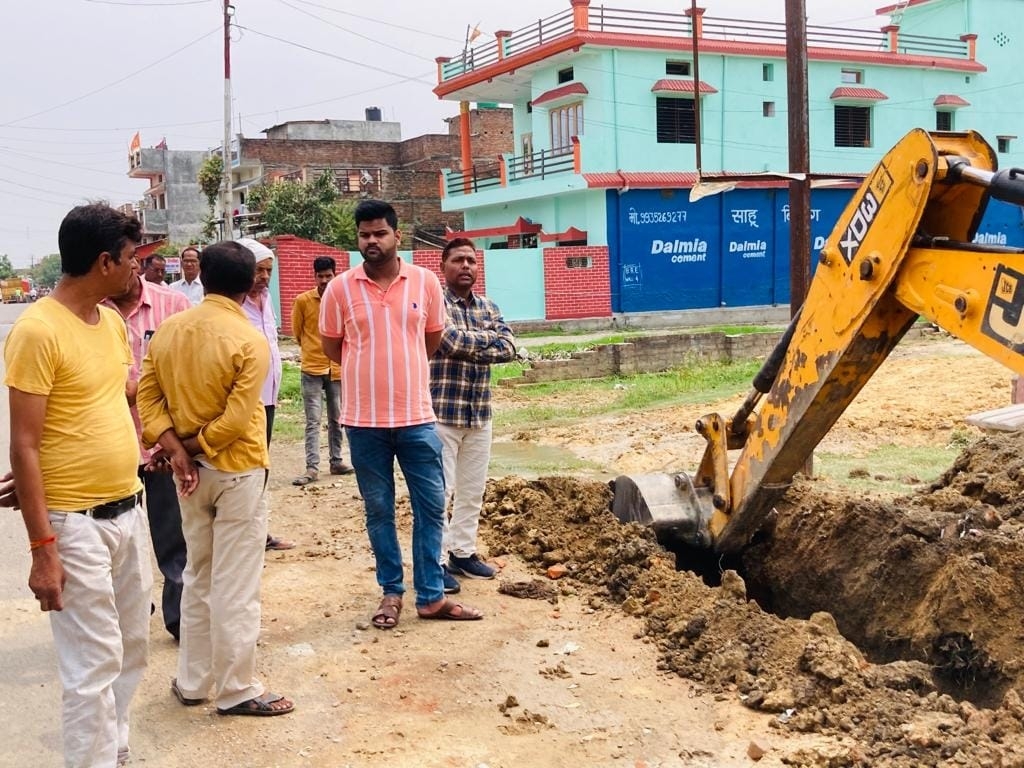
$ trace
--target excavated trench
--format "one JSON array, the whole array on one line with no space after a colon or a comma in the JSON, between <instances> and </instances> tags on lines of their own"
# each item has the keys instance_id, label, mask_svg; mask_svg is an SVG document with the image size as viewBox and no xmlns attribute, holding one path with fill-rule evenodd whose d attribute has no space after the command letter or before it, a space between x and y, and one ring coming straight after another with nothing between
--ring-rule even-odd
<instances>
[{"instance_id":1,"label":"excavated trench","mask_svg":"<svg viewBox=\"0 0 1024 768\"><path fill-rule=\"evenodd\" d=\"M1024 671L1024 436L985 437L961 454L952 468L929 489L890 502L806 482L796 483L756 542L731 562L709 552L666 551L647 528L619 524L609 511L610 493L605 484L555 476L530 482L513 476L489 483L483 530L492 554L511 552L542 568L565 564L570 578L560 583L563 590L588 589L601 604L615 604L643 619L643 636L660 647L662 667L690 679L703 690L737 697L750 708L778 714L777 727L833 734L854 745L847 756L834 763L795 760L793 765L1024 765L1024 705L1020 700Z\"/></svg>"}]
</instances>

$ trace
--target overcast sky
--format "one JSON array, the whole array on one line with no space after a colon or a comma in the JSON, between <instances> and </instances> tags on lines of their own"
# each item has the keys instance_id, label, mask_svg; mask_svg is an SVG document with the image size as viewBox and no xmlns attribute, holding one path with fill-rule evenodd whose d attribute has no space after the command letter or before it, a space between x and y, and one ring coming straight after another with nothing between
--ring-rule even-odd
<instances>
[{"instance_id":1,"label":"overcast sky","mask_svg":"<svg viewBox=\"0 0 1024 768\"><path fill-rule=\"evenodd\" d=\"M56 231L66 210L86 200L104 199L115 205L141 199L147 182L127 178L127 150L132 135L139 130L144 147L166 139L170 149L210 149L221 145L223 130L223 45L221 0L4 0L0 14L0 64L4 75L0 98L0 253L7 253L18 267L56 251ZM447 130L442 118L457 114L457 103L439 101L430 90L436 83L435 56L454 56L461 50L467 25L479 25L484 43L496 29L517 29L568 9L570 0L517 0L508 4L482 0L378 0L369 4L346 0L234 0L236 28L232 35L233 132L259 138L263 129L286 120L363 119L365 106L380 106L385 120L401 122L403 138ZM886 19L873 16L878 0L806 0L809 23L877 29ZM705 0L708 17L784 20L784 0ZM679 12L691 6L689 0L614 0L608 7Z\"/></svg>"}]
</instances>

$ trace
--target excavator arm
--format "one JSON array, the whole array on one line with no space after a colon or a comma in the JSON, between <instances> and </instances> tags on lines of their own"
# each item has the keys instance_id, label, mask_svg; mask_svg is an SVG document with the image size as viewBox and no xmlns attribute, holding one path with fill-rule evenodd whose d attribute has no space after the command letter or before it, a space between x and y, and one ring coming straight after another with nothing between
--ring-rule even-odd
<instances>
[{"instance_id":1,"label":"excavator arm","mask_svg":"<svg viewBox=\"0 0 1024 768\"><path fill-rule=\"evenodd\" d=\"M805 301L780 344L754 382L754 388L731 420L712 413L698 421L697 428L708 444L696 474L625 476L616 479L613 509L620 519L646 523L690 544L729 552L744 548L818 444L919 316L924 316L1015 371L1024 374L1024 261L1020 250L976 245L971 242L990 195L1017 204L1024 204L1024 171L995 172L995 155L977 133L930 134L917 129L903 138L872 170L846 208L823 249ZM730 472L728 450L740 451Z\"/></svg>"}]
</instances>

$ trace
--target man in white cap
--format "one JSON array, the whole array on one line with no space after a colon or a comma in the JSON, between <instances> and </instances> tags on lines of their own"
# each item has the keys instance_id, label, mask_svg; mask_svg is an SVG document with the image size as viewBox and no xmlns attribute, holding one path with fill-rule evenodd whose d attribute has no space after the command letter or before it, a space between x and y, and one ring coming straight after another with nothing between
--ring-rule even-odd
<instances>
[{"instance_id":1,"label":"man in white cap","mask_svg":"<svg viewBox=\"0 0 1024 768\"><path fill-rule=\"evenodd\" d=\"M264 335L270 347L271 361L269 372L263 386L261 398L266 411L266 432L268 448L271 441L276 405L282 377L282 363L278 340L278 326L269 290L269 284L272 276L275 256L272 250L264 244L251 238L241 238L234 241L253 252L256 261L255 282L242 304L242 310L252 325ZM287 550L295 547L294 543L274 536L267 531L266 550ZM265 493L260 503L266 503Z\"/></svg>"}]
</instances>

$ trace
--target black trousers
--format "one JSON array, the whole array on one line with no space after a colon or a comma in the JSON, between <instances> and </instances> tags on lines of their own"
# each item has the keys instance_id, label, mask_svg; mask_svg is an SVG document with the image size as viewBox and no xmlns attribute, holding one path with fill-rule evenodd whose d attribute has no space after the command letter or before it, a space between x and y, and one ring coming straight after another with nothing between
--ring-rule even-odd
<instances>
[{"instance_id":1,"label":"black trousers","mask_svg":"<svg viewBox=\"0 0 1024 768\"><path fill-rule=\"evenodd\" d=\"M274 422L276 410L276 406L265 406L266 420L266 430L267 444L269 448L271 442Z\"/></svg>"},{"instance_id":2,"label":"black trousers","mask_svg":"<svg viewBox=\"0 0 1024 768\"><path fill-rule=\"evenodd\" d=\"M182 529L181 514L172 472L146 472L140 466L139 475L145 487L145 502L155 556L164 580L161 607L165 627L172 636L179 638L180 606L183 585L182 575L187 561L187 551Z\"/></svg>"}]
</instances>

